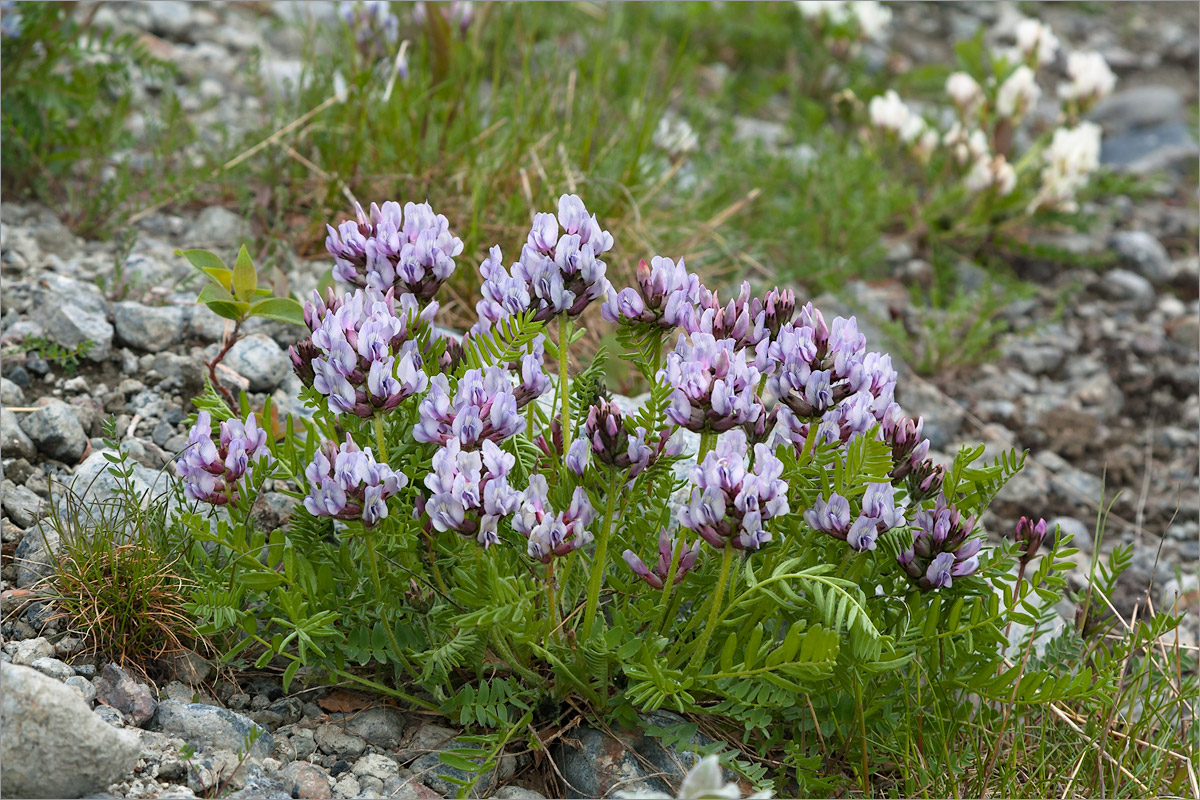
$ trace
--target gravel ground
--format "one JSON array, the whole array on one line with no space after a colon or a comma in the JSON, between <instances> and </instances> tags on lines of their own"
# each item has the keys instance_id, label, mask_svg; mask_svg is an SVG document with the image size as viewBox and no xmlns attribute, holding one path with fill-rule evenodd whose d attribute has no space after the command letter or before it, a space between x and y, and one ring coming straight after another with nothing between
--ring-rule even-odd
<instances>
[{"instance_id":1,"label":"gravel ground","mask_svg":"<svg viewBox=\"0 0 1200 800\"><path fill-rule=\"evenodd\" d=\"M128 797L191 796L225 785L244 797L438 797L454 789L438 776L437 749L454 746L455 731L343 693L285 696L276 681L248 676L217 681L198 660L157 686L79 655L80 646L45 609L25 605L19 593L48 574L49 548L36 528L51 482L102 473L102 422L111 414L146 486L186 442L185 418L202 383L201 362L215 353L226 327L180 286L192 269L172 253L178 246L229 249L250 230L225 208L171 209L143 217L123 270L134 289L119 301L97 289L97 279L113 280L116 245L78 239L46 208L5 203L0 212L4 343L42 335L69 348L89 339L94 345L73 375L35 356L5 359L0 384L2 555L1 585L6 777L20 752L31 791L99 793ZM1121 77L1117 93L1092 114L1105 127L1104 161L1119 169L1163 176L1151 198L1109 197L1093 209L1098 222L1089 232L1045 237L1048 243L1081 252L1115 252L1117 260L1103 271L1019 264L1037 293L1004 309L1003 318L1034 333L1006 337L995 362L922 381L905 367L898 398L911 413L924 415L935 450L950 457L960 443L985 442L991 454L1012 446L1030 449L1029 466L1000 495L984 524L997 537L1022 514L1050 518L1076 535L1082 573L1092 550L1101 495L1113 501L1101 549L1126 541L1136 548L1115 603L1126 614L1149 598L1157 609L1178 599L1196 614L1200 536L1200 376L1195 143L1191 133L1198 57L1195 4L1121 5L1094 16L1074 4L1045 7L1043 17L1074 47L1100 49ZM300 37L283 20L298 14L326 19L331 3L256 4L106 3L96 21L143 31L155 54L178 62L189 83L185 102L199 129L219 125L241 130L262 112L244 73L253 47L262 48L262 74L279 92L300 67ZM980 23L999 28L1015 19L1015 4L897 5L893 42L914 63L950 57L947 40L970 35ZM248 388L256 404L271 395L283 410L296 409L298 384L284 353L296 334L283 324L254 322L229 358L227 378ZM900 243L888 255L896 278L870 284L851 282L839 297L820 300L831 313L846 306L885 318L915 320L907 284L928 270ZM482 785L499 797L539 797L524 761L510 759ZM593 773L594 749L612 745L580 735L582 753L562 753L572 784L601 787L609 777ZM288 278L304 294L329 264L294 259ZM44 710L45 737L22 737L11 720L35 705ZM639 758L614 759L634 776L663 751L657 745L630 741ZM263 733L239 768L238 750L256 727ZM85 750L68 745L84 727L95 746ZM963 281L977 279L979 267L962 264ZM191 760L179 756L186 743L196 750Z\"/></svg>"}]
</instances>

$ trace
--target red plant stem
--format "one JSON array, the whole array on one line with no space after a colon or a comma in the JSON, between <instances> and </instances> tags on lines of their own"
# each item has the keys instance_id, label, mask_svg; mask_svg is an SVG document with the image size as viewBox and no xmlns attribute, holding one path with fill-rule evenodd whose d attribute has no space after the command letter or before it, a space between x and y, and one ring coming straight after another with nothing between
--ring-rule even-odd
<instances>
[{"instance_id":1,"label":"red plant stem","mask_svg":"<svg viewBox=\"0 0 1200 800\"><path fill-rule=\"evenodd\" d=\"M210 379L212 383L224 396L231 411L237 412L235 401L231 392L219 382L215 372L217 366L241 337L240 328L243 320L239 319L235 321L233 330L227 339L223 347L214 358L207 365Z\"/></svg>"}]
</instances>

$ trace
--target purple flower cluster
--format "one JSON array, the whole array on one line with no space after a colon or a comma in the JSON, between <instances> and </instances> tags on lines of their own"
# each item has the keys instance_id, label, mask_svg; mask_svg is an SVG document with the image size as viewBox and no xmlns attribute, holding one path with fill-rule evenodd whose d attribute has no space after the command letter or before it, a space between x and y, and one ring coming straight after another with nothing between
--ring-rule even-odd
<instances>
[{"instance_id":1,"label":"purple flower cluster","mask_svg":"<svg viewBox=\"0 0 1200 800\"><path fill-rule=\"evenodd\" d=\"M655 326L669 331L679 327L691 329L696 327L696 306L700 299L701 286L697 275L688 272L682 259L677 262L656 255L648 265L644 259L640 261L637 270L638 289L628 288L610 291L601 311L604 319L611 323L641 323Z\"/></svg>"},{"instance_id":2,"label":"purple flower cluster","mask_svg":"<svg viewBox=\"0 0 1200 800\"><path fill-rule=\"evenodd\" d=\"M364 418L391 411L405 400L425 390L429 383L415 344L410 338L418 317L418 302L412 294L404 294L397 299L390 289L385 295L372 287L335 299L331 293L328 304L314 291L314 301L306 304L304 316L312 335L288 350L294 367L302 381L326 397L329 410L334 413L349 413ZM427 322L432 315L427 308L422 321Z\"/></svg>"},{"instance_id":3,"label":"purple flower cluster","mask_svg":"<svg viewBox=\"0 0 1200 800\"><path fill-rule=\"evenodd\" d=\"M499 248L494 247L480 269L485 281L480 290L484 299L477 306L483 330L505 315L517 313L531 308L535 310L535 319L544 321L561 314L579 315L590 302L607 294L610 286L606 276L606 263L598 258L612 247L613 239L610 233L601 229L594 215L589 216L583 203L577 195L564 195L559 199L558 214L537 213L518 262L511 265L511 273L503 268Z\"/></svg>"},{"instance_id":4,"label":"purple flower cluster","mask_svg":"<svg viewBox=\"0 0 1200 800\"><path fill-rule=\"evenodd\" d=\"M425 486L433 493L424 506L433 526L439 531L453 530L465 535L473 535L485 548L499 541L498 526L500 518L516 512L522 496L508 484L508 476L515 463L515 457L503 451L494 441L484 440L480 450L463 450L458 440L451 438L434 455L431 472L424 478Z\"/></svg>"},{"instance_id":5,"label":"purple flower cluster","mask_svg":"<svg viewBox=\"0 0 1200 800\"><path fill-rule=\"evenodd\" d=\"M527 550L529 557L547 564L556 556L563 556L590 543L594 537L586 530L596 515L583 487L576 487L568 511L555 513L548 502L548 486L543 475L535 474L530 476L528 486L521 500L521 505L512 519L512 528L528 538Z\"/></svg>"},{"instance_id":6,"label":"purple flower cluster","mask_svg":"<svg viewBox=\"0 0 1200 800\"><path fill-rule=\"evenodd\" d=\"M389 48L395 44L399 35L399 19L390 11L390 3L385 0L340 0L339 11L342 18L354 34L356 43L360 51L369 58L378 58L387 55Z\"/></svg>"},{"instance_id":7,"label":"purple flower cluster","mask_svg":"<svg viewBox=\"0 0 1200 800\"><path fill-rule=\"evenodd\" d=\"M345 442L339 446L330 441L324 442L304 471L309 484L309 492L304 501L305 508L313 515L331 517L343 520L360 520L370 528L388 515L387 500L408 483L408 478L402 473L395 472L386 464L377 463L370 448L361 450L347 433Z\"/></svg>"},{"instance_id":8,"label":"purple flower cluster","mask_svg":"<svg viewBox=\"0 0 1200 800\"><path fill-rule=\"evenodd\" d=\"M851 525L851 511L849 501L837 493L832 493L828 499L818 498L812 507L805 512L805 521L813 528L827 533L835 538L845 541L854 549L860 552L876 549L876 543L879 535L903 524L905 520L903 510L895 504L892 483L869 483L861 502L861 512Z\"/></svg>"},{"instance_id":9,"label":"purple flower cluster","mask_svg":"<svg viewBox=\"0 0 1200 800\"><path fill-rule=\"evenodd\" d=\"M795 309L795 293L791 290L772 289L763 300L752 296L750 283L742 282L738 295L722 307L717 293L700 286L697 314L691 327L684 325L688 333L705 332L719 339L734 339L738 349L750 347L756 349L756 361L761 372L769 370L766 352L768 340L778 335L784 325L791 322Z\"/></svg>"},{"instance_id":10,"label":"purple flower cluster","mask_svg":"<svg viewBox=\"0 0 1200 800\"><path fill-rule=\"evenodd\" d=\"M422 302L430 300L455 268L454 258L464 250L462 241L450 233L446 217L435 213L429 204L406 203L402 210L398 202L388 201L381 207L371 204L369 217L356 205L356 220L346 220L335 229L327 224L326 248L335 259L334 278L361 288L371 287L383 292L393 289L413 294Z\"/></svg>"},{"instance_id":11,"label":"purple flower cluster","mask_svg":"<svg viewBox=\"0 0 1200 800\"><path fill-rule=\"evenodd\" d=\"M653 572L632 550L627 549L623 551L622 556L629 568L644 581L655 589L663 589L669 574L676 542L669 537L665 529L660 529L658 541L658 558ZM678 584L695 565L701 548L701 540L696 540L691 546L685 545L674 575L673 584Z\"/></svg>"},{"instance_id":12,"label":"purple flower cluster","mask_svg":"<svg viewBox=\"0 0 1200 800\"><path fill-rule=\"evenodd\" d=\"M1019 557L1022 562L1028 562L1036 556L1037 552L1045 538L1047 533L1047 524L1045 520L1039 518L1036 522L1031 518L1021 516L1017 524L1014 533L1014 539L1021 549Z\"/></svg>"},{"instance_id":13,"label":"purple flower cluster","mask_svg":"<svg viewBox=\"0 0 1200 800\"><path fill-rule=\"evenodd\" d=\"M681 338L674 352L668 354L665 367L660 371L659 380L667 380L674 388L667 417L674 423L696 432L712 431L717 432L754 422L766 411L757 393L761 375L758 368L748 362L746 350L738 350L734 339L717 339L711 334L699 332L692 334L690 343Z\"/></svg>"},{"instance_id":14,"label":"purple flower cluster","mask_svg":"<svg viewBox=\"0 0 1200 800\"><path fill-rule=\"evenodd\" d=\"M898 561L908 576L923 590L928 590L951 586L954 579L971 575L979 566L978 554L984 538L970 536L975 523L974 516L962 521L959 510L947 502L945 495L940 494L934 508L918 510L913 518L913 544L899 555Z\"/></svg>"},{"instance_id":15,"label":"purple flower cluster","mask_svg":"<svg viewBox=\"0 0 1200 800\"><path fill-rule=\"evenodd\" d=\"M713 451L709 452L701 463L693 467L689 476L693 487L689 503L680 513L681 524L697 533L718 550L728 544L739 549L756 548L771 540L771 534L762 526L771 519L789 512L786 482L781 479L783 465L764 444L754 446L754 469L746 470L745 462L748 449L745 434L740 430L733 430L721 437Z\"/></svg>"},{"instance_id":16,"label":"purple flower cluster","mask_svg":"<svg viewBox=\"0 0 1200 800\"><path fill-rule=\"evenodd\" d=\"M674 455L678 452L668 445L669 431L661 431L651 443L647 442L649 434L644 427L639 426L631 432L627 430L620 410L613 404L601 398L596 405L590 406L585 425L585 435L572 443L566 458L566 466L578 475L583 475L592 456L600 463L624 473L628 479L635 477L665 454Z\"/></svg>"},{"instance_id":17,"label":"purple flower cluster","mask_svg":"<svg viewBox=\"0 0 1200 800\"><path fill-rule=\"evenodd\" d=\"M254 466L269 467L274 461L267 447L267 432L259 426L253 412L243 421L236 420L221 421L218 443L214 444L212 437L211 419L208 412L200 411L196 423L189 432L188 446L176 462L177 471L183 481L185 493L190 498L219 505L235 502L242 497L253 476Z\"/></svg>"},{"instance_id":18,"label":"purple flower cluster","mask_svg":"<svg viewBox=\"0 0 1200 800\"><path fill-rule=\"evenodd\" d=\"M464 450L478 449L484 440L500 442L525 430L525 422L520 415L518 403L506 370L497 366L489 366L482 369L470 369L459 379L455 392L451 397L449 381L445 375L435 375L430 384L429 392L419 405L420 418L413 430L413 437L420 442L444 445L451 440L457 440Z\"/></svg>"}]
</instances>

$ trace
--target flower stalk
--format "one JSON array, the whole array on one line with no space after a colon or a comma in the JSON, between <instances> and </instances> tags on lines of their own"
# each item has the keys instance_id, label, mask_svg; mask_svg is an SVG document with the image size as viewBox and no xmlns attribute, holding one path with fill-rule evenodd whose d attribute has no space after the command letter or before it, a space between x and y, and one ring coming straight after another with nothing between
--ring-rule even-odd
<instances>
[{"instance_id":1,"label":"flower stalk","mask_svg":"<svg viewBox=\"0 0 1200 800\"><path fill-rule=\"evenodd\" d=\"M610 479L607 489L606 507L599 531L594 559L589 580L587 600L585 605L582 638L587 641L590 637L597 612L598 600L606 565L608 544L620 477L615 475Z\"/></svg>"}]
</instances>

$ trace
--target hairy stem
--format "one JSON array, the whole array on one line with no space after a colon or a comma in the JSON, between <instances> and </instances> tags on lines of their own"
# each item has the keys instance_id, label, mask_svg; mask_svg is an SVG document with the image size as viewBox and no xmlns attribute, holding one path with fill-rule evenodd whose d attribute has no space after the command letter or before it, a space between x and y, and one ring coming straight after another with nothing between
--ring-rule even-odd
<instances>
[{"instance_id":1,"label":"hairy stem","mask_svg":"<svg viewBox=\"0 0 1200 800\"><path fill-rule=\"evenodd\" d=\"M380 460L384 462L388 462L388 453L384 434L383 417L381 414L376 414L373 419L374 425L374 430L379 451Z\"/></svg>"},{"instance_id":2,"label":"hairy stem","mask_svg":"<svg viewBox=\"0 0 1200 800\"><path fill-rule=\"evenodd\" d=\"M705 430L701 435L697 457L697 463L702 462L704 458L712 449L714 445L716 437L716 432Z\"/></svg>"},{"instance_id":3,"label":"hairy stem","mask_svg":"<svg viewBox=\"0 0 1200 800\"><path fill-rule=\"evenodd\" d=\"M606 507L601 526L598 532L595 556L589 581L588 594L583 618L582 639L586 641L590 636L597 612L598 599L606 566L608 544L612 519L616 501L619 476L615 475L610 479L607 489Z\"/></svg>"},{"instance_id":4,"label":"hairy stem","mask_svg":"<svg viewBox=\"0 0 1200 800\"><path fill-rule=\"evenodd\" d=\"M718 582L712 598L712 602L707 622L704 630L693 649L693 658L703 658L707 645L715 627L722 600L728 580L734 553L734 548L727 543L724 549Z\"/></svg>"},{"instance_id":5,"label":"hairy stem","mask_svg":"<svg viewBox=\"0 0 1200 800\"><path fill-rule=\"evenodd\" d=\"M682 556L682 552L686 544L684 537L680 535L676 544L664 585L662 597L659 604L659 616L650 628L651 632L661 631L669 619L666 614L669 606L677 569Z\"/></svg>"},{"instance_id":6,"label":"hairy stem","mask_svg":"<svg viewBox=\"0 0 1200 800\"><path fill-rule=\"evenodd\" d=\"M569 397L569 325L567 317L564 313L558 317L559 347L559 366L561 401L562 449L562 454L565 466L566 455L569 449L572 430L570 418Z\"/></svg>"}]
</instances>

